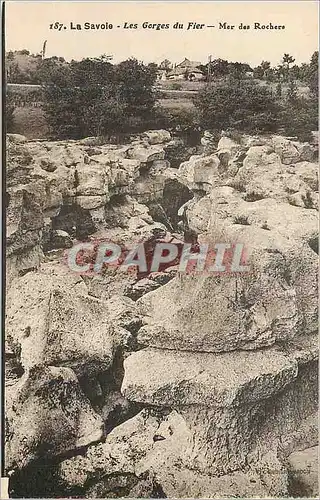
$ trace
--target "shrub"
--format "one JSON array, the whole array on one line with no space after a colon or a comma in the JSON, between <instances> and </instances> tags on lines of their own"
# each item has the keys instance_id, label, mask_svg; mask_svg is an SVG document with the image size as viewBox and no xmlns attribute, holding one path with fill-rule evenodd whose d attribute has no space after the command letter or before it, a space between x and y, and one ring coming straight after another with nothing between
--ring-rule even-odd
<instances>
[{"instance_id":1,"label":"shrub","mask_svg":"<svg viewBox=\"0 0 320 500\"><path fill-rule=\"evenodd\" d=\"M46 83L44 87L44 109L50 127L57 138L70 138L75 139L91 135L106 136L131 130L144 121L149 121L153 113L156 97L154 90L154 85L156 78L156 71L153 65L146 66L134 59L129 59L114 67L102 57L95 59L85 59L79 62L73 61L66 67L52 63L46 69Z\"/></svg>"},{"instance_id":2,"label":"shrub","mask_svg":"<svg viewBox=\"0 0 320 500\"><path fill-rule=\"evenodd\" d=\"M280 108L275 98L270 90L264 86L259 86L252 81L229 79L214 85L210 86L199 93L195 100L195 104L200 113L200 122L203 127L217 130L232 128L240 129L242 131L257 133L258 132L271 132L276 130L277 126L277 121Z\"/></svg>"},{"instance_id":3,"label":"shrub","mask_svg":"<svg viewBox=\"0 0 320 500\"><path fill-rule=\"evenodd\" d=\"M251 133L268 132L280 132L290 136L297 136L299 140L308 141L311 137L311 131L318 130L318 99L312 92L309 97L298 96L297 87L294 81L290 82L284 101L281 97L281 84L276 88L275 95L265 86L257 86L254 82L228 80L213 86L209 87L198 94L195 103L200 113L200 122L203 127L215 130L238 130Z\"/></svg>"},{"instance_id":4,"label":"shrub","mask_svg":"<svg viewBox=\"0 0 320 500\"><path fill-rule=\"evenodd\" d=\"M279 119L279 123L283 128L284 133L289 136L296 136L301 141L311 141L311 131L318 130L318 99L316 98L297 97L294 99L288 99L283 103Z\"/></svg>"},{"instance_id":5,"label":"shrub","mask_svg":"<svg viewBox=\"0 0 320 500\"><path fill-rule=\"evenodd\" d=\"M162 128L179 131L183 133L185 132L192 131L198 128L200 124L199 120L199 116L197 110L193 108L188 109L184 108L174 108L170 110L163 108L159 106L156 110L157 123L161 129Z\"/></svg>"}]
</instances>

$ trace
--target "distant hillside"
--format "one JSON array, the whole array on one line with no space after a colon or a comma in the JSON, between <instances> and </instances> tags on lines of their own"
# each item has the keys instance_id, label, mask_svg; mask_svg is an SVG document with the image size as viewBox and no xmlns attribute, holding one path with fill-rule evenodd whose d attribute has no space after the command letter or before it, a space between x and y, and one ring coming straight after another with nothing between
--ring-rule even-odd
<instances>
[{"instance_id":1,"label":"distant hillside","mask_svg":"<svg viewBox=\"0 0 320 500\"><path fill-rule=\"evenodd\" d=\"M5 62L7 81L7 83L12 83L38 84L42 83L40 74L39 73L42 58L41 54L32 54L26 49L19 51L10 51L6 53ZM50 58L62 64L67 64L63 57L54 57Z\"/></svg>"}]
</instances>

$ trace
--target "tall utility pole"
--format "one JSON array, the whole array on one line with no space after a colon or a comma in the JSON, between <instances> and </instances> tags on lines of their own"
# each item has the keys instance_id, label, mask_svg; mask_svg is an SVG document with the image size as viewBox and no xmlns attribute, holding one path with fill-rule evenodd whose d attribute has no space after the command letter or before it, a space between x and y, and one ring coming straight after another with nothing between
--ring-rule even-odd
<instances>
[{"instance_id":1,"label":"tall utility pole","mask_svg":"<svg viewBox=\"0 0 320 500\"><path fill-rule=\"evenodd\" d=\"M209 84L211 83L212 74L212 72L211 69L212 71L211 65L212 57L213 56L209 55L208 60L207 78L208 85Z\"/></svg>"},{"instance_id":2,"label":"tall utility pole","mask_svg":"<svg viewBox=\"0 0 320 500\"><path fill-rule=\"evenodd\" d=\"M47 41L46 39L43 44L43 47L41 53L42 57L42 61L45 57L46 47Z\"/></svg>"}]
</instances>

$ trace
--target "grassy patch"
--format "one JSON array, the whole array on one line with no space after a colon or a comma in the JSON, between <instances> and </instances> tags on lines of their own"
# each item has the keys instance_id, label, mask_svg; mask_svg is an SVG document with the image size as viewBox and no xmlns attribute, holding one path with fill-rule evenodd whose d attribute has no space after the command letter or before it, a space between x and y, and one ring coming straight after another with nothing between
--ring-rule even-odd
<instances>
[{"instance_id":1,"label":"grassy patch","mask_svg":"<svg viewBox=\"0 0 320 500\"><path fill-rule=\"evenodd\" d=\"M191 109L195 109L195 107L192 100L187 98L181 98L163 99L159 99L158 103L164 108L167 109L171 109L169 110L175 109L179 110L184 109L190 110Z\"/></svg>"}]
</instances>

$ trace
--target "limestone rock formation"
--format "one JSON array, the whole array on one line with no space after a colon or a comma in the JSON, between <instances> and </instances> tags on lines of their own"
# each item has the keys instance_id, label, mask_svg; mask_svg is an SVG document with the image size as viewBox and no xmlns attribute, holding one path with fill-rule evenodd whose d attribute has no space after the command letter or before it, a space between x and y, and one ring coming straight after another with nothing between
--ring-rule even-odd
<instances>
[{"instance_id":1,"label":"limestone rock formation","mask_svg":"<svg viewBox=\"0 0 320 500\"><path fill-rule=\"evenodd\" d=\"M130 334L125 335L112 326L108 307L98 299L88 295L86 286L80 277L67 272L64 267L49 264L42 267L41 272L31 272L13 282L8 293L7 322L6 332L9 343L16 352L20 352L21 365L27 370L35 366L45 365L50 366L67 366L71 368L79 375L87 374L92 375L109 369L112 364L114 355L118 347L126 343Z\"/></svg>"},{"instance_id":2,"label":"limestone rock formation","mask_svg":"<svg viewBox=\"0 0 320 500\"><path fill-rule=\"evenodd\" d=\"M223 134L219 142L208 130L198 146L185 145L181 137L164 130L151 130L131 138L129 144L108 144L100 137L90 137L77 141L27 141L24 137L9 133L7 144L7 275L5 360L6 364L6 469L13 497L57 496L61 497L202 498L316 496L317 398L317 328L318 204L317 145L275 135L257 136ZM100 242L115 242L126 250L144 242L171 241L180 247L189 234L201 248L210 247L204 269L199 260L182 272L175 261L159 272L139 272L106 265L97 275L93 271L76 273L68 267L69 248L84 241L97 248ZM212 270L218 243L227 245L227 252L217 272ZM233 260L240 243L242 254ZM46 476L39 489L38 475ZM247 267L241 271L234 263Z\"/></svg>"},{"instance_id":3,"label":"limestone rock formation","mask_svg":"<svg viewBox=\"0 0 320 500\"><path fill-rule=\"evenodd\" d=\"M125 360L125 376L121 390L128 399L166 408L174 408L183 416L192 432L193 438L189 451L183 455L186 466L204 471L215 470L219 474L230 472L243 467L249 456L255 463L259 454L267 453L268 449L276 449L281 442L283 433L289 435L297 430L303 421L316 411L317 403L311 399L317 386L317 376L314 370L317 356L315 339L308 341L300 340L290 346L287 352L273 348L263 351L240 352L215 354L146 349L133 354ZM308 378L309 380L308 405L299 400L299 390ZM273 400L271 413L265 409ZM290 412L291 417L290 422L285 419Z\"/></svg>"},{"instance_id":4,"label":"limestone rock formation","mask_svg":"<svg viewBox=\"0 0 320 500\"><path fill-rule=\"evenodd\" d=\"M208 476L195 469L183 469L183 457L192 441L192 434L183 417L174 410L161 417L155 410L144 410L135 417L121 425L110 434L105 444L91 447L85 457L76 457L61 464L61 477L71 492L75 487L88 492L87 496L99 495L110 496L116 494L119 490L129 497L135 494L144 497L152 496L155 490L168 497L188 497L192 494L195 498L227 496L233 494L253 496L254 490L264 496L273 491L275 495L287 493L285 470L281 472L281 465L278 463L279 475L282 475L282 481L274 481L276 470L273 466L273 488L265 487L264 474L252 467L243 472L236 472L221 476Z\"/></svg>"},{"instance_id":5,"label":"limestone rock formation","mask_svg":"<svg viewBox=\"0 0 320 500\"><path fill-rule=\"evenodd\" d=\"M162 129L153 131L155 130L148 131L143 134L143 137L145 137L151 145L158 144L160 144L168 142L171 140L171 133L167 131Z\"/></svg>"},{"instance_id":6,"label":"limestone rock formation","mask_svg":"<svg viewBox=\"0 0 320 500\"><path fill-rule=\"evenodd\" d=\"M35 460L52 457L63 456L70 452L74 452L100 440L103 436L103 422L100 416L94 412L89 401L82 392L77 377L70 368L49 366L37 366L27 371L7 392L6 416L7 420L6 465L8 471L25 467Z\"/></svg>"}]
</instances>

